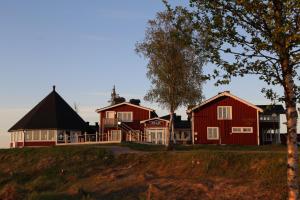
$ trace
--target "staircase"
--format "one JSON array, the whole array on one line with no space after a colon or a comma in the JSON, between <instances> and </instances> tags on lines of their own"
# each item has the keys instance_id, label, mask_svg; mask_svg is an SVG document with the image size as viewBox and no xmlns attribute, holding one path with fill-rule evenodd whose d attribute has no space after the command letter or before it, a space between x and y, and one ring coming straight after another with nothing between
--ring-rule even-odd
<instances>
[{"instance_id":1,"label":"staircase","mask_svg":"<svg viewBox=\"0 0 300 200\"><path fill-rule=\"evenodd\" d=\"M143 140L143 135L139 130L135 130L131 128L131 127L124 123L122 123L117 127L122 128L120 129L126 133L126 141L140 142L145 140Z\"/></svg>"}]
</instances>

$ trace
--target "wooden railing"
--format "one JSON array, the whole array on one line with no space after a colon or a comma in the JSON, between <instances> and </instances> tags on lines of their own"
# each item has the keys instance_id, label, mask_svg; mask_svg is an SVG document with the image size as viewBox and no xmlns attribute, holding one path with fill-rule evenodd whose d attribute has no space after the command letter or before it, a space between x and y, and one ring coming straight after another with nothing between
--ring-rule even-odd
<instances>
[{"instance_id":1,"label":"wooden railing","mask_svg":"<svg viewBox=\"0 0 300 200\"><path fill-rule=\"evenodd\" d=\"M104 118L103 122L105 127L116 127L118 124L118 119L114 118Z\"/></svg>"}]
</instances>

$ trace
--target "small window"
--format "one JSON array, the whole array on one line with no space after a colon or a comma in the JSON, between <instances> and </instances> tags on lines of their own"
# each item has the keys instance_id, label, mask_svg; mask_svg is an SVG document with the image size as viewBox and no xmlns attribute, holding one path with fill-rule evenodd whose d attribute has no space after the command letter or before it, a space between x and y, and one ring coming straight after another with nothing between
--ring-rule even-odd
<instances>
[{"instance_id":1,"label":"small window","mask_svg":"<svg viewBox=\"0 0 300 200\"><path fill-rule=\"evenodd\" d=\"M122 122L131 122L133 121L132 112L118 112L117 115L118 120L120 120Z\"/></svg>"},{"instance_id":2,"label":"small window","mask_svg":"<svg viewBox=\"0 0 300 200\"><path fill-rule=\"evenodd\" d=\"M232 127L232 133L252 133L253 132L253 128L251 127Z\"/></svg>"},{"instance_id":3,"label":"small window","mask_svg":"<svg viewBox=\"0 0 300 200\"><path fill-rule=\"evenodd\" d=\"M22 132L18 132L17 139L18 141L22 141Z\"/></svg>"},{"instance_id":4,"label":"small window","mask_svg":"<svg viewBox=\"0 0 300 200\"><path fill-rule=\"evenodd\" d=\"M232 107L230 106L218 106L217 110L217 114L218 120L231 120L232 118Z\"/></svg>"},{"instance_id":5,"label":"small window","mask_svg":"<svg viewBox=\"0 0 300 200\"><path fill-rule=\"evenodd\" d=\"M48 138L47 137L48 135L48 131L46 130L41 130L41 140L47 140Z\"/></svg>"},{"instance_id":6,"label":"small window","mask_svg":"<svg viewBox=\"0 0 300 200\"><path fill-rule=\"evenodd\" d=\"M48 140L51 141L55 140L55 134L54 130L49 130Z\"/></svg>"},{"instance_id":7,"label":"small window","mask_svg":"<svg viewBox=\"0 0 300 200\"><path fill-rule=\"evenodd\" d=\"M38 130L34 130L33 133L33 140L40 140L40 131Z\"/></svg>"},{"instance_id":8,"label":"small window","mask_svg":"<svg viewBox=\"0 0 300 200\"><path fill-rule=\"evenodd\" d=\"M218 140L219 138L219 128L217 127L207 127L207 139L210 140Z\"/></svg>"},{"instance_id":9,"label":"small window","mask_svg":"<svg viewBox=\"0 0 300 200\"><path fill-rule=\"evenodd\" d=\"M106 118L113 119L115 118L115 111L106 111Z\"/></svg>"},{"instance_id":10,"label":"small window","mask_svg":"<svg viewBox=\"0 0 300 200\"><path fill-rule=\"evenodd\" d=\"M25 134L25 140L28 141L32 141L32 131L26 131Z\"/></svg>"}]
</instances>

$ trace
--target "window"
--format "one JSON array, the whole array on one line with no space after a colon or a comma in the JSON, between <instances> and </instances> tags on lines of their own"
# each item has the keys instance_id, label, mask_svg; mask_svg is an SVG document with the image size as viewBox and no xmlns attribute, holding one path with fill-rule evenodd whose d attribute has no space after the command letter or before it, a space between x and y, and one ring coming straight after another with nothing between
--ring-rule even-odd
<instances>
[{"instance_id":1,"label":"window","mask_svg":"<svg viewBox=\"0 0 300 200\"><path fill-rule=\"evenodd\" d=\"M253 133L253 128L251 127L232 127L232 133Z\"/></svg>"},{"instance_id":2,"label":"window","mask_svg":"<svg viewBox=\"0 0 300 200\"><path fill-rule=\"evenodd\" d=\"M22 141L22 132L17 132L18 134L17 135L17 139L18 141Z\"/></svg>"},{"instance_id":3,"label":"window","mask_svg":"<svg viewBox=\"0 0 300 200\"><path fill-rule=\"evenodd\" d=\"M106 111L106 118L113 119L115 118L115 111Z\"/></svg>"},{"instance_id":4,"label":"window","mask_svg":"<svg viewBox=\"0 0 300 200\"><path fill-rule=\"evenodd\" d=\"M48 138L47 137L48 135L48 131L46 130L41 130L41 140L47 140Z\"/></svg>"},{"instance_id":5,"label":"window","mask_svg":"<svg viewBox=\"0 0 300 200\"><path fill-rule=\"evenodd\" d=\"M50 141L55 140L55 134L54 130L49 130L48 140Z\"/></svg>"},{"instance_id":6,"label":"window","mask_svg":"<svg viewBox=\"0 0 300 200\"><path fill-rule=\"evenodd\" d=\"M32 141L32 131L26 131L25 134L25 140L28 141Z\"/></svg>"},{"instance_id":7,"label":"window","mask_svg":"<svg viewBox=\"0 0 300 200\"><path fill-rule=\"evenodd\" d=\"M111 139L112 141L116 141L120 140L121 132L121 130L111 130Z\"/></svg>"},{"instance_id":8,"label":"window","mask_svg":"<svg viewBox=\"0 0 300 200\"><path fill-rule=\"evenodd\" d=\"M39 130L35 130L34 132L33 130L33 140L40 140L40 131Z\"/></svg>"},{"instance_id":9,"label":"window","mask_svg":"<svg viewBox=\"0 0 300 200\"><path fill-rule=\"evenodd\" d=\"M217 127L207 127L207 139L210 140L218 140L219 138L219 128Z\"/></svg>"},{"instance_id":10,"label":"window","mask_svg":"<svg viewBox=\"0 0 300 200\"><path fill-rule=\"evenodd\" d=\"M132 112L118 112L117 114L118 120L120 120L122 122L131 122L133 121Z\"/></svg>"},{"instance_id":11,"label":"window","mask_svg":"<svg viewBox=\"0 0 300 200\"><path fill-rule=\"evenodd\" d=\"M230 106L218 106L217 109L217 114L218 120L231 120L232 118L232 107Z\"/></svg>"}]
</instances>

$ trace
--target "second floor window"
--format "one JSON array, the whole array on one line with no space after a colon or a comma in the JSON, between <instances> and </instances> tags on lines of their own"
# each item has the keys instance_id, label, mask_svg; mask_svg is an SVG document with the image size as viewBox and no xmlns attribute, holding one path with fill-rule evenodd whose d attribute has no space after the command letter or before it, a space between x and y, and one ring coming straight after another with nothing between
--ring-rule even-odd
<instances>
[{"instance_id":1,"label":"second floor window","mask_svg":"<svg viewBox=\"0 0 300 200\"><path fill-rule=\"evenodd\" d=\"M118 112L117 115L118 120L120 120L122 122L131 122L133 121L133 117L132 112Z\"/></svg>"},{"instance_id":2,"label":"second floor window","mask_svg":"<svg viewBox=\"0 0 300 200\"><path fill-rule=\"evenodd\" d=\"M231 120L232 118L232 107L230 106L218 106L217 109L217 116L218 120Z\"/></svg>"}]
</instances>

